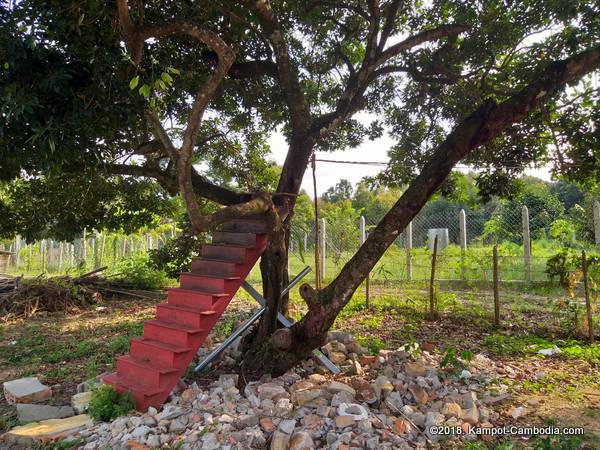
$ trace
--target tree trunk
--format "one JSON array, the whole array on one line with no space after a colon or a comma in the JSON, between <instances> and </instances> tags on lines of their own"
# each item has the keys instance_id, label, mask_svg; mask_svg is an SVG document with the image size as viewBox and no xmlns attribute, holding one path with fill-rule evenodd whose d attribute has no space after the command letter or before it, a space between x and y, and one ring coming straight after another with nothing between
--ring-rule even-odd
<instances>
[{"instance_id":1,"label":"tree trunk","mask_svg":"<svg viewBox=\"0 0 600 450\"><path fill-rule=\"evenodd\" d=\"M290 328L278 331L277 336L252 353L252 365L275 375L282 374L310 355L310 351L324 343L328 331L341 311L350 300L358 287L399 234L408 225L446 178L456 164L473 150L493 139L513 124L521 120L541 103L567 84L600 67L600 46L565 59L549 64L544 70L532 77L532 82L500 105L491 100L484 103L458 125L435 150L431 158L405 192L388 212L331 284L317 292L307 284L302 285L300 292L308 307L308 313Z\"/></svg>"}]
</instances>

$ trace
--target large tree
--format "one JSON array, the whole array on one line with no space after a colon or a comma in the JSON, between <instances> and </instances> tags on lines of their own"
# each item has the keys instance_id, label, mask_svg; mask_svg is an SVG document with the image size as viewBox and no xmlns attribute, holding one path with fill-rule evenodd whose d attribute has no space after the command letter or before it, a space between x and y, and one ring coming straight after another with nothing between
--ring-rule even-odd
<instances>
[{"instance_id":1,"label":"large tree","mask_svg":"<svg viewBox=\"0 0 600 450\"><path fill-rule=\"evenodd\" d=\"M501 188L532 162L553 163L555 170L584 180L598 174L598 88L590 79L600 69L600 10L595 2L533 0L514 2L491 0L485 2L372 0L278 2L265 0L185 2L23 0L9 7L6 2L1 18L3 123L0 132L1 177L42 176L49 172L94 167L106 175L154 179L169 193L183 197L194 231L200 233L229 218L265 210L271 219L272 237L260 264L268 309L249 349L248 364L260 370L284 371L323 342L327 330L380 257L444 181L459 161L488 169L481 186ZM277 330L276 313L281 308L280 289L285 281L289 225L304 173L314 151L354 147L364 139L379 137L386 129L397 142L390 151L391 161L381 178L387 183L408 186L333 282L318 291L305 284L299 289L309 312L290 329ZM265 137L276 128L287 137L287 155L275 188L265 194L268 184L260 181L265 168ZM203 216L197 203L201 197L226 206L212 216ZM236 170L227 169L226 158L245 162ZM354 118L359 111L374 119L369 124ZM269 338L273 345L261 345Z\"/></svg>"}]
</instances>

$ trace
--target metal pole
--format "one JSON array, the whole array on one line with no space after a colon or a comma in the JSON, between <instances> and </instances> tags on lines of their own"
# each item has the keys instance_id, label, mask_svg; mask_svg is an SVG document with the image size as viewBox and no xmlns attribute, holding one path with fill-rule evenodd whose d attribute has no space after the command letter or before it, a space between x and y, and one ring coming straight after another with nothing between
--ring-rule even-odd
<instances>
[{"instance_id":1,"label":"metal pole","mask_svg":"<svg viewBox=\"0 0 600 450\"><path fill-rule=\"evenodd\" d=\"M314 250L316 278L316 286L317 290L321 289L322 274L319 247L320 230L319 229L318 206L317 188L316 181L316 165L315 156L313 152L311 163L313 179L314 199L315 227L315 237Z\"/></svg>"},{"instance_id":2,"label":"metal pole","mask_svg":"<svg viewBox=\"0 0 600 450\"><path fill-rule=\"evenodd\" d=\"M412 250L412 222L409 222L404 232L405 233L404 240L406 256L406 273L407 281L412 281L412 260L411 256Z\"/></svg>"},{"instance_id":3,"label":"metal pole","mask_svg":"<svg viewBox=\"0 0 600 450\"><path fill-rule=\"evenodd\" d=\"M432 259L429 292L430 301L429 308L429 320L434 320L437 318L437 314L435 306L435 289L434 285L435 281L435 275L436 261L438 245L438 235L436 232L434 240Z\"/></svg>"},{"instance_id":4,"label":"metal pole","mask_svg":"<svg viewBox=\"0 0 600 450\"><path fill-rule=\"evenodd\" d=\"M321 272L321 281L323 284L326 274L326 222L323 217L321 220L321 234L320 239L321 243L320 246L321 266L320 264Z\"/></svg>"},{"instance_id":5,"label":"metal pole","mask_svg":"<svg viewBox=\"0 0 600 450\"><path fill-rule=\"evenodd\" d=\"M467 247L467 241L466 218L466 214L464 209L461 209L459 216L460 246L461 244L461 276L463 280L466 278L465 269L465 259Z\"/></svg>"},{"instance_id":6,"label":"metal pole","mask_svg":"<svg viewBox=\"0 0 600 450\"><path fill-rule=\"evenodd\" d=\"M585 298L587 319L589 339L592 344L594 341L593 320L592 315L592 309L589 291L588 278L588 268L586 254L585 250L582 250L582 265L583 279Z\"/></svg>"},{"instance_id":7,"label":"metal pole","mask_svg":"<svg viewBox=\"0 0 600 450\"><path fill-rule=\"evenodd\" d=\"M340 369L334 364L318 349L314 349L312 353L328 370L334 374L340 373ZM262 305L266 305L266 301L249 283L245 281L242 286L258 303ZM292 323L284 316L280 313L278 313L277 318L279 322L285 327L291 327Z\"/></svg>"},{"instance_id":8,"label":"metal pole","mask_svg":"<svg viewBox=\"0 0 600 450\"><path fill-rule=\"evenodd\" d=\"M199 372L206 367L226 348L230 345L242 334L266 311L266 307L263 307L258 310L241 326L235 331L222 343L216 348L207 355L195 368L195 372Z\"/></svg>"},{"instance_id":9,"label":"metal pole","mask_svg":"<svg viewBox=\"0 0 600 450\"><path fill-rule=\"evenodd\" d=\"M529 214L527 206L522 206L522 215L523 237L524 259L525 279L527 282L531 282L531 244L530 237L529 218Z\"/></svg>"},{"instance_id":10,"label":"metal pole","mask_svg":"<svg viewBox=\"0 0 600 450\"><path fill-rule=\"evenodd\" d=\"M366 307L370 309L370 273L368 273L365 280L365 291ZM360 240L362 246L366 240L366 225L364 216L360 216Z\"/></svg>"},{"instance_id":11,"label":"metal pole","mask_svg":"<svg viewBox=\"0 0 600 450\"><path fill-rule=\"evenodd\" d=\"M242 334L266 311L266 300L246 282L244 282L244 288L252 297L256 299L261 306L261 309L257 310L246 322L231 335L227 339L211 352L206 357L200 364L196 366L195 371L198 372L204 369L209 363ZM283 296L287 294L302 278L312 270L310 267L305 267L302 271L291 280L287 287L282 290L280 295ZM279 322L283 323L280 317L286 318L278 312L278 318Z\"/></svg>"},{"instance_id":12,"label":"metal pole","mask_svg":"<svg viewBox=\"0 0 600 450\"><path fill-rule=\"evenodd\" d=\"M594 226L595 234L595 241L596 249L599 253L600 251L600 201L595 201L593 207Z\"/></svg>"},{"instance_id":13,"label":"metal pole","mask_svg":"<svg viewBox=\"0 0 600 450\"><path fill-rule=\"evenodd\" d=\"M500 327L500 309L499 286L499 277L498 254L498 250L497 245L494 245L493 250L493 282L494 304L494 323L496 327Z\"/></svg>"}]
</instances>

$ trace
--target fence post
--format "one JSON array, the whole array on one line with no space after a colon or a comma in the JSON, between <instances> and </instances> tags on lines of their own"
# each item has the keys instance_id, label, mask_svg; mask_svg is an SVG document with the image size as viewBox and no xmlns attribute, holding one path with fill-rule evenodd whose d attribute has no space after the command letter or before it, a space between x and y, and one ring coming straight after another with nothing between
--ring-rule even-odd
<instances>
[{"instance_id":1,"label":"fence post","mask_svg":"<svg viewBox=\"0 0 600 450\"><path fill-rule=\"evenodd\" d=\"M325 268L326 260L326 223L325 218L321 218L321 225L320 230L321 234L320 238L320 242L321 272L321 279L323 283L326 273L326 266Z\"/></svg>"},{"instance_id":2,"label":"fence post","mask_svg":"<svg viewBox=\"0 0 600 450\"><path fill-rule=\"evenodd\" d=\"M434 239L433 250L431 268L431 273L429 291L429 320L436 320L437 316L435 305L435 290L434 286L435 280L435 273L436 261L438 245L438 235L437 232Z\"/></svg>"},{"instance_id":3,"label":"fence post","mask_svg":"<svg viewBox=\"0 0 600 450\"><path fill-rule=\"evenodd\" d=\"M593 322L592 317L592 310L589 292L588 277L588 271L586 254L585 250L582 250L582 265L583 279L585 298L588 329L589 339L592 344L594 340Z\"/></svg>"},{"instance_id":4,"label":"fence post","mask_svg":"<svg viewBox=\"0 0 600 450\"><path fill-rule=\"evenodd\" d=\"M62 272L63 264L63 260L64 242L61 241L59 244L59 251L58 270L60 274Z\"/></svg>"},{"instance_id":5,"label":"fence post","mask_svg":"<svg viewBox=\"0 0 600 450\"><path fill-rule=\"evenodd\" d=\"M361 246L366 240L367 235L366 232L366 225L364 216L360 216L360 240ZM370 273L368 273L366 277L365 282L366 307L370 309Z\"/></svg>"},{"instance_id":6,"label":"fence post","mask_svg":"<svg viewBox=\"0 0 600 450\"><path fill-rule=\"evenodd\" d=\"M303 242L304 250L305 254L308 250L308 236L307 232L304 232L304 238Z\"/></svg>"},{"instance_id":7,"label":"fence post","mask_svg":"<svg viewBox=\"0 0 600 450\"><path fill-rule=\"evenodd\" d=\"M525 279L527 282L531 282L531 243L530 239L529 216L529 212L527 206L524 205L522 208L522 216L523 238L524 260Z\"/></svg>"},{"instance_id":8,"label":"fence post","mask_svg":"<svg viewBox=\"0 0 600 450\"><path fill-rule=\"evenodd\" d=\"M15 262L15 267L17 271L19 269L20 261L20 251L22 247L22 240L20 235L15 236L16 247Z\"/></svg>"},{"instance_id":9,"label":"fence post","mask_svg":"<svg viewBox=\"0 0 600 450\"><path fill-rule=\"evenodd\" d=\"M499 277L498 254L498 250L497 245L494 245L493 250L493 283L494 305L494 325L498 328L500 325L500 309L499 286Z\"/></svg>"},{"instance_id":10,"label":"fence post","mask_svg":"<svg viewBox=\"0 0 600 450\"><path fill-rule=\"evenodd\" d=\"M594 226L595 234L595 240L596 250L600 252L600 201L596 200L594 203L593 208Z\"/></svg>"},{"instance_id":11,"label":"fence post","mask_svg":"<svg viewBox=\"0 0 600 450\"><path fill-rule=\"evenodd\" d=\"M464 281L466 276L465 269L465 259L467 247L467 239L466 218L466 214L464 209L461 209L459 216L459 230L460 234L461 256L461 276Z\"/></svg>"},{"instance_id":12,"label":"fence post","mask_svg":"<svg viewBox=\"0 0 600 450\"><path fill-rule=\"evenodd\" d=\"M411 256L412 250L412 220L405 229L404 234L404 239L406 258L406 275L407 281L412 281L412 260Z\"/></svg>"}]
</instances>

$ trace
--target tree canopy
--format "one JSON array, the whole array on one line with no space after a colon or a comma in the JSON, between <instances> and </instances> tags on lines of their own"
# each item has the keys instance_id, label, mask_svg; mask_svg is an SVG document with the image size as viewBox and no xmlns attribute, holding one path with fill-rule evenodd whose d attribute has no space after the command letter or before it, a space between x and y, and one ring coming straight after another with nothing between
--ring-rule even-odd
<instances>
[{"instance_id":1,"label":"tree canopy","mask_svg":"<svg viewBox=\"0 0 600 450\"><path fill-rule=\"evenodd\" d=\"M286 250L294 202L310 157L316 151L341 150L388 133L396 142L390 150L390 163L377 180L389 186L404 186L401 194L333 282L317 292L308 286L301 290L310 312L290 330L292 346L273 360L283 369L317 345L365 276L405 226L440 188L458 163L486 169L478 179L482 195L510 190L511 182L529 164L551 164L556 173L592 185L600 175L598 86L591 80L600 67L600 11L596 1L547 0L466 2L453 0L403 2L399 0L303 1L213 0L205 2L65 0L1 2L0 25L1 96L0 155L2 180L50 180L53 176L91 171L104 178L125 177L131 184L153 179L156 196L181 195L195 233L200 233L226 219L254 212L274 211L275 202L291 212L272 237L261 264L268 309L260 329L263 337L274 331L285 269ZM287 138L287 156L279 174L268 160L267 136L280 129ZM198 199L205 199L227 206L206 217Z\"/></svg>"}]
</instances>

